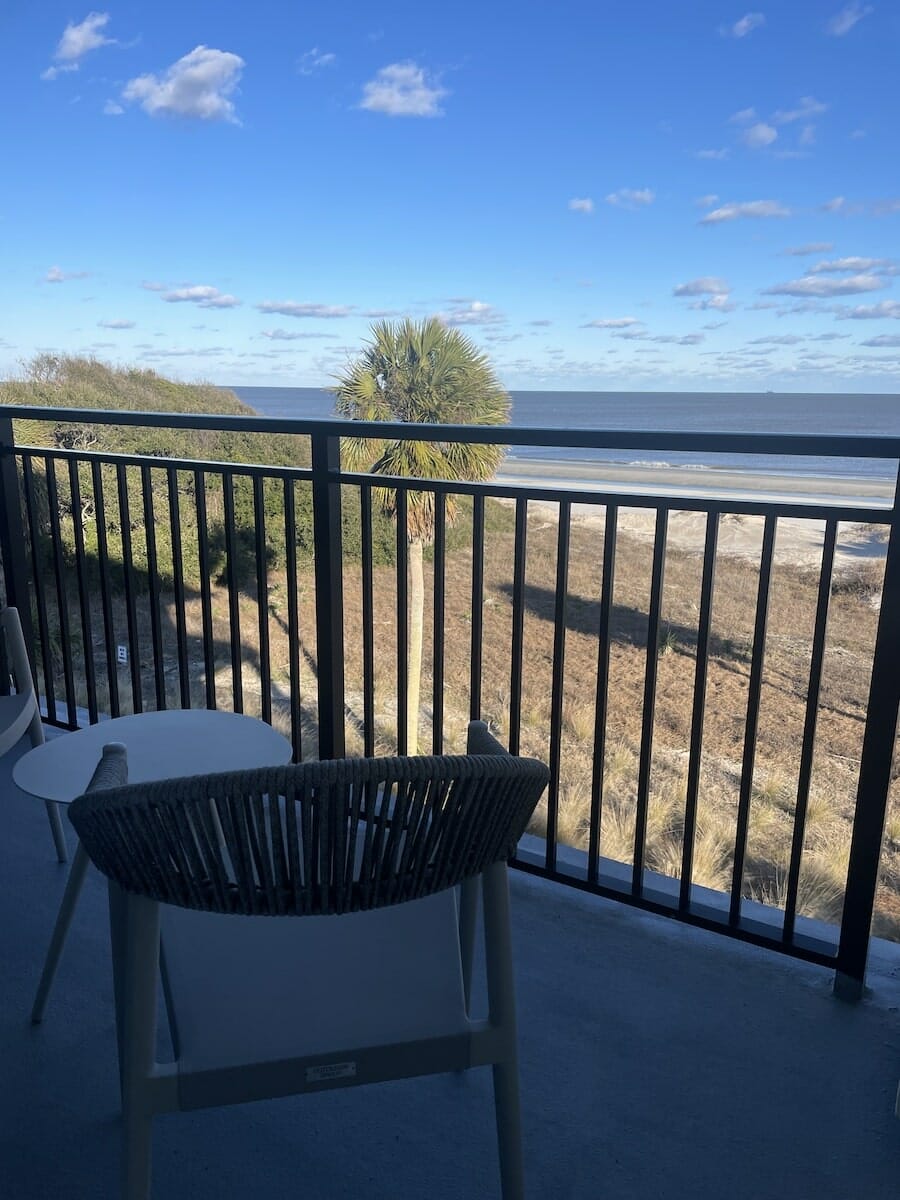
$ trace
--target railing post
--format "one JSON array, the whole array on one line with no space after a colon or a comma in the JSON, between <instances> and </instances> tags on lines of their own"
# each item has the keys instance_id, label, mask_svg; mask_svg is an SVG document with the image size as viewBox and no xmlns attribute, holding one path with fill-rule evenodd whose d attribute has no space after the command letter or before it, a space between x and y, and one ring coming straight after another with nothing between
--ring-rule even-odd
<instances>
[{"instance_id":1,"label":"railing post","mask_svg":"<svg viewBox=\"0 0 900 1200\"><path fill-rule=\"evenodd\" d=\"M3 566L7 605L18 609L27 652L34 672L35 657L29 573L25 550L26 539L15 454L15 445L12 418L0 415L0 556Z\"/></svg>"},{"instance_id":2,"label":"railing post","mask_svg":"<svg viewBox=\"0 0 900 1200\"><path fill-rule=\"evenodd\" d=\"M320 759L342 757L345 751L344 724L344 658L342 572L343 567L340 468L340 440L336 437L313 432L311 437L317 663L318 719L318 754Z\"/></svg>"},{"instance_id":3,"label":"railing post","mask_svg":"<svg viewBox=\"0 0 900 1200\"><path fill-rule=\"evenodd\" d=\"M863 994L871 925L877 888L900 699L900 523L895 498L885 569L861 757L857 796L834 986L834 994L843 1000L858 1001Z\"/></svg>"}]
</instances>

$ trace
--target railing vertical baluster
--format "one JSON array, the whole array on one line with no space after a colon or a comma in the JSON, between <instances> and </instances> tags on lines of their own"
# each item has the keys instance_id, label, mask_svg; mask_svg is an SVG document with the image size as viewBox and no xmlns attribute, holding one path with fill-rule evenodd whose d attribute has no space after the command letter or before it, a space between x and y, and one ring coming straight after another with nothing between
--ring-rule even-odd
<instances>
[{"instance_id":1,"label":"railing vertical baluster","mask_svg":"<svg viewBox=\"0 0 900 1200\"><path fill-rule=\"evenodd\" d=\"M243 713L242 650L241 640L239 567L236 540L234 501L234 478L231 470L222 473L226 561L226 577L229 612L229 639L231 660L233 709L237 713Z\"/></svg>"},{"instance_id":2,"label":"railing vertical baluster","mask_svg":"<svg viewBox=\"0 0 900 1200\"><path fill-rule=\"evenodd\" d=\"M68 723L71 728L77 728L76 700L72 656L68 648L72 646L71 637L68 600L65 583L62 540L60 524L60 508L56 475L55 460L48 456L44 459L55 583L56 598L59 623L60 648L63 665L65 696Z\"/></svg>"},{"instance_id":3,"label":"railing vertical baluster","mask_svg":"<svg viewBox=\"0 0 900 1200\"><path fill-rule=\"evenodd\" d=\"M470 720L476 720L481 717L484 582L484 544L485 526L484 497L481 492L474 496L473 508L472 564L471 585L471 640L470 663Z\"/></svg>"},{"instance_id":4,"label":"railing vertical baluster","mask_svg":"<svg viewBox=\"0 0 900 1200\"><path fill-rule=\"evenodd\" d=\"M178 492L178 471L170 468L167 472L168 502L171 539L176 637L179 683L180 704L183 709L189 709L191 705L189 653L186 624L186 597L185 593L179 493Z\"/></svg>"},{"instance_id":5,"label":"railing vertical baluster","mask_svg":"<svg viewBox=\"0 0 900 1200\"><path fill-rule=\"evenodd\" d=\"M13 422L10 417L0 416L0 555L3 565L6 604L18 609L26 646L33 671L36 663L28 566L26 552L26 538L17 467Z\"/></svg>"},{"instance_id":6,"label":"railing vertical baluster","mask_svg":"<svg viewBox=\"0 0 900 1200\"><path fill-rule=\"evenodd\" d=\"M717 548L720 516L718 512L708 512L707 519L703 563L694 680L694 684L683 837L681 878L679 893L679 909L683 914L689 910L690 905L700 777L701 770L713 594L715 581Z\"/></svg>"},{"instance_id":7,"label":"railing vertical baluster","mask_svg":"<svg viewBox=\"0 0 900 1200\"><path fill-rule=\"evenodd\" d=\"M85 547L82 499L77 460L73 458L68 461L68 471L72 510L76 574L79 598L80 619L83 647L83 659L89 721L92 725L98 721L97 691L92 628L91 601L91 592L88 580Z\"/></svg>"},{"instance_id":8,"label":"railing vertical baluster","mask_svg":"<svg viewBox=\"0 0 900 1200\"><path fill-rule=\"evenodd\" d=\"M405 488L398 488L396 511L396 618L397 640L397 738L398 754L403 755L410 751L407 734L409 717L408 698L409 659L408 646L409 604L408 569L408 495Z\"/></svg>"},{"instance_id":9,"label":"railing vertical baluster","mask_svg":"<svg viewBox=\"0 0 900 1200\"><path fill-rule=\"evenodd\" d=\"M198 468L194 473L195 501L198 541L199 587L200 593L206 703L206 708L212 710L217 708L216 683L215 647L212 615L208 520L205 472Z\"/></svg>"},{"instance_id":10,"label":"railing vertical baluster","mask_svg":"<svg viewBox=\"0 0 900 1200\"><path fill-rule=\"evenodd\" d=\"M556 870L557 846L557 832L562 740L562 714L565 658L571 505L569 501L560 501L558 516L556 582L554 613L554 638L552 672L549 758L550 780L548 792L545 866L548 871Z\"/></svg>"},{"instance_id":11,"label":"railing vertical baluster","mask_svg":"<svg viewBox=\"0 0 900 1200\"><path fill-rule=\"evenodd\" d=\"M267 553L264 494L264 481L262 476L254 474L253 481L256 556L256 576L259 636L259 670L261 693L261 707L262 719L270 724L272 719L269 620Z\"/></svg>"},{"instance_id":12,"label":"railing vertical baluster","mask_svg":"<svg viewBox=\"0 0 900 1200\"><path fill-rule=\"evenodd\" d=\"M129 500L127 485L127 468L122 464L116 464L116 471L124 576L133 713L143 712L143 704L140 653L136 600Z\"/></svg>"},{"instance_id":13,"label":"railing vertical baluster","mask_svg":"<svg viewBox=\"0 0 900 1200\"><path fill-rule=\"evenodd\" d=\"M741 914L741 900L755 761L758 723L768 619L769 597L777 521L777 517L770 513L765 519L758 585L752 657L749 684L736 833L732 883L729 912L729 924L735 926L739 923Z\"/></svg>"},{"instance_id":14,"label":"railing vertical baluster","mask_svg":"<svg viewBox=\"0 0 900 1200\"><path fill-rule=\"evenodd\" d=\"M610 624L614 582L618 507L609 503L606 507L604 533L602 577L599 618L597 679L595 699L594 743L592 773L590 825L587 874L589 883L596 885L599 877L599 857L602 816L610 656Z\"/></svg>"},{"instance_id":15,"label":"railing vertical baluster","mask_svg":"<svg viewBox=\"0 0 900 1200\"><path fill-rule=\"evenodd\" d=\"M372 757L375 753L374 611L373 549L372 538L372 491L369 485L360 486L362 619L363 663L363 721L364 755Z\"/></svg>"},{"instance_id":16,"label":"railing vertical baluster","mask_svg":"<svg viewBox=\"0 0 900 1200\"><path fill-rule=\"evenodd\" d=\"M806 821L813 762L824 656L837 532L837 521L829 520L826 524L821 563L803 737L802 741L790 862L789 866L782 938L786 944L793 940Z\"/></svg>"},{"instance_id":17,"label":"railing vertical baluster","mask_svg":"<svg viewBox=\"0 0 900 1200\"><path fill-rule=\"evenodd\" d=\"M47 614L42 546L42 539L38 536L40 520L35 493L31 455L22 454L25 505L28 522L35 606L37 617L47 717L51 723L57 723L57 714L52 662L52 653Z\"/></svg>"},{"instance_id":18,"label":"railing vertical baluster","mask_svg":"<svg viewBox=\"0 0 900 1200\"><path fill-rule=\"evenodd\" d=\"M314 433L311 437L313 488L314 547L316 602L316 632L318 681L319 758L342 757L345 749L344 704L343 563L341 513L340 438Z\"/></svg>"},{"instance_id":19,"label":"railing vertical baluster","mask_svg":"<svg viewBox=\"0 0 900 1200\"><path fill-rule=\"evenodd\" d=\"M146 464L141 469L141 485L145 527L150 611L150 624L154 661L154 678L156 709L161 710L166 708L165 661L161 624L161 591L159 578L151 470Z\"/></svg>"},{"instance_id":20,"label":"railing vertical baluster","mask_svg":"<svg viewBox=\"0 0 900 1200\"><path fill-rule=\"evenodd\" d=\"M658 507L656 516L647 635L647 649L643 700L641 745L639 761L633 866L631 890L634 896L640 896L642 889L652 763L653 734L659 654L659 639L667 539L668 508Z\"/></svg>"},{"instance_id":21,"label":"railing vertical baluster","mask_svg":"<svg viewBox=\"0 0 900 1200\"><path fill-rule=\"evenodd\" d=\"M900 587L900 478L899 474L890 521L890 529L860 765L855 812L834 987L835 994L843 999L858 1000L862 996L888 800L900 702Z\"/></svg>"},{"instance_id":22,"label":"railing vertical baluster","mask_svg":"<svg viewBox=\"0 0 900 1200\"><path fill-rule=\"evenodd\" d=\"M445 610L446 522L446 495L442 492L435 494L435 531L433 569L434 575L433 598L433 706L432 739L433 753L437 755L443 753L444 681L445 647Z\"/></svg>"},{"instance_id":23,"label":"railing vertical baluster","mask_svg":"<svg viewBox=\"0 0 900 1200\"><path fill-rule=\"evenodd\" d=\"M516 498L512 609L512 631L511 654L509 735L509 752L518 755L520 748L524 639L525 579L527 536L527 499Z\"/></svg>"},{"instance_id":24,"label":"railing vertical baluster","mask_svg":"<svg viewBox=\"0 0 900 1200\"><path fill-rule=\"evenodd\" d=\"M288 614L288 648L291 718L291 734L294 762L302 761L302 726L300 676L300 640L297 565L297 538L294 481L285 477L283 484L284 506L285 565Z\"/></svg>"},{"instance_id":25,"label":"railing vertical baluster","mask_svg":"<svg viewBox=\"0 0 900 1200\"><path fill-rule=\"evenodd\" d=\"M107 526L102 469L99 461L92 460L91 469L98 550L98 575L101 599L110 712L112 717L119 717L120 711L114 617L111 589Z\"/></svg>"}]
</instances>

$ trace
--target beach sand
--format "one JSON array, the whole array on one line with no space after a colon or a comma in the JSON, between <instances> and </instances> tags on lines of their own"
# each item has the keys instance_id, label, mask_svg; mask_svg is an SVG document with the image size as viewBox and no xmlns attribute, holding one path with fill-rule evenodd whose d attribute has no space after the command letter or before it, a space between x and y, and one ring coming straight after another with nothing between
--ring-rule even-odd
<instances>
[{"instance_id":1,"label":"beach sand","mask_svg":"<svg viewBox=\"0 0 900 1200\"><path fill-rule=\"evenodd\" d=\"M663 496L671 503L668 532L670 546L698 554L703 550L706 531L706 513L677 508L679 497L786 504L810 503L844 508L857 507L883 511L887 521L893 490L891 481L850 477L789 476L746 471L696 470L658 466L507 461L496 482L538 488L556 488L586 491L612 491L637 497ZM819 566L826 522L822 519L784 515L777 520L776 559L800 566ZM864 561L885 556L889 526L873 521L847 521L839 523L834 570L840 574L854 570ZM724 513L720 522L718 545L721 554L759 561L763 522L760 516ZM640 541L654 541L655 508L622 504L619 511L618 530ZM602 504L578 503L572 505L572 520L602 528L606 517ZM559 506L554 500L529 499L529 512L556 521Z\"/></svg>"}]
</instances>

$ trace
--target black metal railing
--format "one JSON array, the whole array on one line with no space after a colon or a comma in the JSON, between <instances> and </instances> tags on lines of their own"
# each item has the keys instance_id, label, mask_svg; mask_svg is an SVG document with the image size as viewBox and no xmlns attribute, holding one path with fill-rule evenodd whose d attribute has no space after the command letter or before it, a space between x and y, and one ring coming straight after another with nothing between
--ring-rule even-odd
<instances>
[{"instance_id":1,"label":"black metal railing","mask_svg":"<svg viewBox=\"0 0 900 1200\"><path fill-rule=\"evenodd\" d=\"M409 494L432 492L436 511L431 563L430 743L435 753L445 749L450 709L486 716L487 642L488 564L493 569L489 506L500 500L513 510L503 545L511 555L508 573L508 654L499 721L512 752L525 752L523 701L532 664L528 639L530 504L553 502L556 515L546 750L551 772L544 837L521 846L516 865L534 873L834 968L842 995L861 994L879 870L900 695L900 559L897 488L886 505L690 494L635 494L623 489L390 479L396 528L391 566L376 562L374 478L341 468L340 444L347 422L6 407L0 411L0 540L6 600L20 609L47 720L65 727L149 708L226 705L284 725L297 756L341 756L350 747L367 754L385 751L385 710L395 717L393 750L407 752ZM838 531L839 522L870 522L888 533L881 609L875 633L839 933L801 915L799 901ZM808 665L784 900L776 912L747 895L746 876L777 528L783 517L825 522ZM729 886L721 895L696 883L694 862L702 784L720 528L724 517L756 517L763 523L748 660ZM669 879L650 869L647 858L671 513L696 512L705 522L691 679L679 870ZM646 610L641 617L646 634L629 862L616 863L603 853L610 704L617 683L611 653L621 510L641 508L655 515ZM900 439L577 431L353 423L353 436L563 447L900 460ZM564 724L575 505L602 513L602 533L594 536L599 594L591 679L590 778L584 783L586 846L572 848L559 840L561 782L568 743ZM309 466L276 466L15 444L12 421L27 418L51 430L62 423L294 435L309 446ZM449 590L470 597L464 668L468 696L448 695L448 661L462 643L447 622ZM450 551L447 505L466 503L467 545ZM354 662L348 701L347 591L359 592L352 638ZM358 544L353 560L345 553L347 515L352 512ZM384 663L391 667L393 695L386 695Z\"/></svg>"}]
</instances>

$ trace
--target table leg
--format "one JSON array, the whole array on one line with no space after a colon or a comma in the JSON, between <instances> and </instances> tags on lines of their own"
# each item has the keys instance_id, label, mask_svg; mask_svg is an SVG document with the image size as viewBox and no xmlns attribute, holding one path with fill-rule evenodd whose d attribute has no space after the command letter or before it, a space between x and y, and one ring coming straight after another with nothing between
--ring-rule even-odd
<instances>
[{"instance_id":1,"label":"table leg","mask_svg":"<svg viewBox=\"0 0 900 1200\"><path fill-rule=\"evenodd\" d=\"M80 891L82 887L89 862L88 856L79 841L62 900L53 932L33 1007L31 1017L32 1023L38 1023L42 1020L46 1004Z\"/></svg>"},{"instance_id":2,"label":"table leg","mask_svg":"<svg viewBox=\"0 0 900 1200\"><path fill-rule=\"evenodd\" d=\"M61 805L57 802L47 799L45 803L58 860L61 864L68 861L68 852L60 813Z\"/></svg>"}]
</instances>

